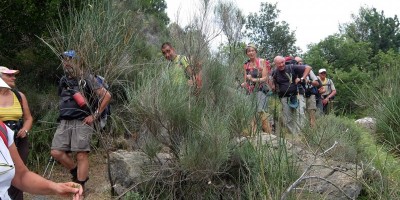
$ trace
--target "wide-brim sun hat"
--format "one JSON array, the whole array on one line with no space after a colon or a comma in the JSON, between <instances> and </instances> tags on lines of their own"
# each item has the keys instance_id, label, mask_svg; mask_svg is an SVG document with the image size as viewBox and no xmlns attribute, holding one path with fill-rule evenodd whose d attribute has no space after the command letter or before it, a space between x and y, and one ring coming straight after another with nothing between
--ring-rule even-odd
<instances>
[{"instance_id":1,"label":"wide-brim sun hat","mask_svg":"<svg viewBox=\"0 0 400 200\"><path fill-rule=\"evenodd\" d=\"M4 81L1 77L0 79L0 88L6 88L11 89Z\"/></svg>"},{"instance_id":2,"label":"wide-brim sun hat","mask_svg":"<svg viewBox=\"0 0 400 200\"><path fill-rule=\"evenodd\" d=\"M18 74L19 72L19 70L13 70L3 66L0 66L0 73L3 74Z\"/></svg>"}]
</instances>

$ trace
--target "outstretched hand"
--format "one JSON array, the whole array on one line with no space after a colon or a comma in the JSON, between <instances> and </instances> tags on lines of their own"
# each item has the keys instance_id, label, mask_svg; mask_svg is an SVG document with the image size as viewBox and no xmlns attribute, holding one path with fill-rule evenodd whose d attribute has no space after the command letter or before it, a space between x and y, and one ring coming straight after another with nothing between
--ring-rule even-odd
<instances>
[{"instance_id":1,"label":"outstretched hand","mask_svg":"<svg viewBox=\"0 0 400 200\"><path fill-rule=\"evenodd\" d=\"M68 196L72 194L72 199L75 200L83 200L83 188L80 184L72 182L69 182L65 183L57 183L57 186L56 191L58 195L64 196Z\"/></svg>"}]
</instances>

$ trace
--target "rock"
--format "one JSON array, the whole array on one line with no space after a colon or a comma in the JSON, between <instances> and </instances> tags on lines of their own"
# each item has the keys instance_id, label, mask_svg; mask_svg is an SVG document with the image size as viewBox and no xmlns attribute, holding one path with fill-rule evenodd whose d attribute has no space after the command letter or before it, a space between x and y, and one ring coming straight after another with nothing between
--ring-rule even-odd
<instances>
[{"instance_id":1,"label":"rock","mask_svg":"<svg viewBox=\"0 0 400 200\"><path fill-rule=\"evenodd\" d=\"M143 180L144 174L152 171L163 172L166 176L169 175L168 165L171 158L171 155L167 153L158 153L155 160L150 160L146 154L142 152L136 151L131 151L120 150L110 153L110 162L111 180L114 180L114 185L113 183L114 190L118 195L122 194L133 186L137 186L146 180Z\"/></svg>"},{"instance_id":2,"label":"rock","mask_svg":"<svg viewBox=\"0 0 400 200\"><path fill-rule=\"evenodd\" d=\"M359 119L355 121L356 123L360 125L364 128L368 130L372 133L375 133L376 131L376 119L371 117L364 117L366 118Z\"/></svg>"}]
</instances>

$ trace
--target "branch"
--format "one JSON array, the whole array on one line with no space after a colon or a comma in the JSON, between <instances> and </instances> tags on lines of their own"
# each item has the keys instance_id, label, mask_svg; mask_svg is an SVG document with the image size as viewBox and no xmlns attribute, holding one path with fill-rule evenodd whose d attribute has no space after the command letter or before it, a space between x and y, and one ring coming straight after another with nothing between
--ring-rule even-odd
<instances>
[{"instance_id":1,"label":"branch","mask_svg":"<svg viewBox=\"0 0 400 200\"><path fill-rule=\"evenodd\" d=\"M338 143L336 140L333 145L329 148L323 152L318 155L321 156L322 156L334 148Z\"/></svg>"}]
</instances>

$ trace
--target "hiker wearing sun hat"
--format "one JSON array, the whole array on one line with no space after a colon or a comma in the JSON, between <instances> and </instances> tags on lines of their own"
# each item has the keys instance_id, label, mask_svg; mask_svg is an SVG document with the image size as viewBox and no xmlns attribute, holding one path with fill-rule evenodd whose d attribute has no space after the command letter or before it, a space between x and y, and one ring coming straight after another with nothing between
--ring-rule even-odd
<instances>
[{"instance_id":1,"label":"hiker wearing sun hat","mask_svg":"<svg viewBox=\"0 0 400 200\"><path fill-rule=\"evenodd\" d=\"M267 59L259 58L257 54L257 48L255 44L251 43L245 47L245 53L249 59L243 64L244 82L240 85L247 90L245 92L249 95L255 94L257 101L257 114L251 123L252 127L251 133L255 133L257 126L256 127L258 121L261 126L263 132L268 133L272 132L267 113L268 109L268 100L272 85L269 79L270 74L271 70L269 61Z\"/></svg>"},{"instance_id":2,"label":"hiker wearing sun hat","mask_svg":"<svg viewBox=\"0 0 400 200\"><path fill-rule=\"evenodd\" d=\"M7 68L8 67L0 66L0 76L2 81L0 85L4 87L4 83L10 89L1 89L0 96L0 120L4 122L14 133L14 141L17 148L19 154L25 165L27 162L29 151L29 142L28 135L33 123L33 119L31 115L29 107L28 102L25 96L22 92L16 90L16 75L21 71ZM8 190L9 196L13 199L23 199L23 192L12 185Z\"/></svg>"}]
</instances>

